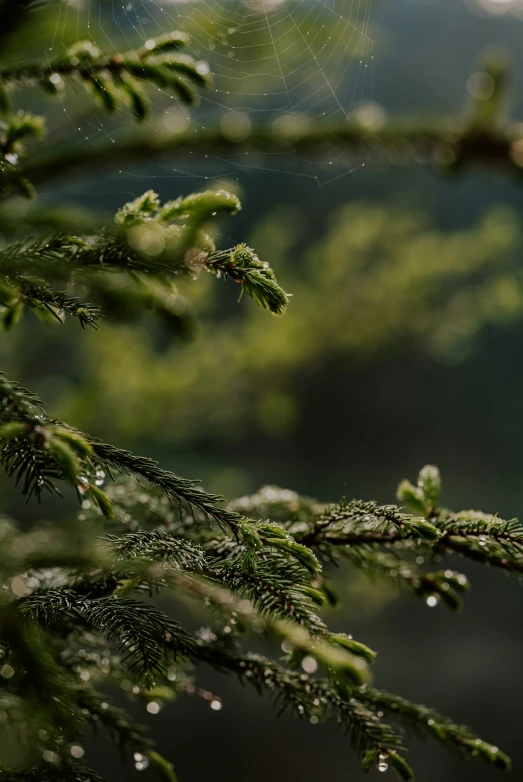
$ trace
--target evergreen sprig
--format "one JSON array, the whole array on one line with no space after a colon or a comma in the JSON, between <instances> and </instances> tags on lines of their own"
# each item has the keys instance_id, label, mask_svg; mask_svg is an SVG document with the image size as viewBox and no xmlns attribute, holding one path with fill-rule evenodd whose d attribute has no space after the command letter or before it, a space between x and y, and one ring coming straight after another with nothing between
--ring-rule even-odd
<instances>
[{"instance_id":1,"label":"evergreen sprig","mask_svg":"<svg viewBox=\"0 0 523 782\"><path fill-rule=\"evenodd\" d=\"M361 659L363 665L373 660L373 653L351 637L330 632L316 612L328 598L321 581L297 559L291 561L269 545L252 572L252 563L245 559L245 540L202 527L186 499L177 510L161 501L160 487L151 493L118 481L107 495L116 512L109 525L123 533L106 535L100 544L106 559L73 563L64 585L31 586L31 577L19 575L29 594L13 602L23 619L22 632L28 621L43 628L51 645L45 654L64 653L76 633L101 633L109 642L114 639L114 656L105 674L104 664L94 662L97 681L120 681L120 666L155 698L170 698L168 672L178 656L235 674L275 699L280 710L287 708L315 722L335 717L362 758L364 769L392 767L403 780L414 778L402 755L403 738L382 719L387 712L396 723L417 729L470 757L477 756L504 769L510 763L501 751L431 709L361 685L364 668L349 661ZM327 508L289 492L271 489L233 503L231 507L247 509L253 517L273 504L279 523L318 550L356 552L349 560L375 577L394 578L383 564L368 557L376 542L390 553L397 546L404 554L440 552L441 539L426 531L419 518L394 507L361 502L343 503ZM113 740L148 762L152 754L148 738L121 713L108 706L103 698L76 679L87 663L67 665L63 674L70 679L65 689L72 710L83 710L84 718L99 720ZM147 603L130 597L132 591L167 589L208 604L218 625L191 639L177 623ZM520 531L514 522L504 523L492 517L442 511L432 504L432 518L437 529L460 530L462 537L493 534L493 542L504 536L520 546ZM285 664L238 650L238 639L249 628L281 635L287 640ZM424 573L419 569L401 577L412 590L430 597L464 586L456 572ZM40 408L38 399L13 384L6 385L12 407L24 418ZM155 528L128 532L124 512L146 526L148 518ZM323 680L295 670L303 663L306 670L314 670L318 663L324 666L328 676ZM422 502L434 501L434 486L427 483L417 498ZM81 511L81 518L97 531L96 521L102 517ZM266 521L249 522L268 533ZM336 648L350 657L337 657ZM372 537L362 534L364 526Z\"/></svg>"},{"instance_id":2,"label":"evergreen sprig","mask_svg":"<svg viewBox=\"0 0 523 782\"><path fill-rule=\"evenodd\" d=\"M341 155L350 153L375 159L389 160L401 152L402 160L411 164L436 165L446 173L458 174L477 167L503 171L520 181L522 172L520 151L523 138L520 123L507 122L504 107L507 95L508 73L507 63L498 57L487 55L479 68L492 85L492 93L487 100L482 96L473 99L467 91L463 110L454 116L424 122L417 116L409 119L393 118L377 124L367 122L356 112L344 122L317 119L314 123L298 123L282 132L266 122L254 123L245 135L232 135L219 126L180 133L165 133L159 128L156 134L138 133L125 139L117 147L105 140L91 146L73 147L44 155L35 155L27 161L23 175L38 184L78 168L104 167L109 161L113 164L143 156L146 160L167 154L182 156L191 153L201 155L237 155L242 153L273 154L276 149L285 154L322 156L330 162L334 149Z\"/></svg>"},{"instance_id":3,"label":"evergreen sprig","mask_svg":"<svg viewBox=\"0 0 523 782\"><path fill-rule=\"evenodd\" d=\"M60 54L44 62L29 62L3 66L0 70L0 87L2 91L4 112L7 108L7 92L15 87L38 84L48 93L55 95L65 88L67 82L85 86L107 111L112 112L126 104L140 122L148 116L149 110L147 97L142 88L142 83L149 83L173 93L184 104L193 105L197 99L196 88L208 85L210 72L208 64L179 51L190 43L187 36L177 31L158 38L148 40L140 50L121 53L105 53L91 40L79 41Z\"/></svg>"},{"instance_id":4,"label":"evergreen sprig","mask_svg":"<svg viewBox=\"0 0 523 782\"><path fill-rule=\"evenodd\" d=\"M466 726L457 724L443 716L433 709L413 703L404 698L387 692L383 692L370 687L365 687L358 693L358 697L365 703L385 712L395 721L401 723L408 729L420 735L427 735L451 749L455 750L464 757L471 756L479 756L501 769L506 770L510 768L510 759L498 748L480 739Z\"/></svg>"},{"instance_id":5,"label":"evergreen sprig","mask_svg":"<svg viewBox=\"0 0 523 782\"><path fill-rule=\"evenodd\" d=\"M251 248L241 245L224 252L218 252L206 230L221 214L233 214L242 208L238 198L229 192L218 190L198 193L161 205L158 196L151 190L120 209L116 216L116 227L93 237L80 237L57 234L35 239L23 239L0 249L0 304L4 309L2 317L4 328L10 328L19 321L24 306L31 308L39 315L61 321L65 313L77 318L82 326L97 327L102 313L99 305L83 301L73 294L75 283L87 287L100 298L131 304L131 308L145 304L175 317L180 310L172 279L181 276L198 276L203 270L233 278L259 305L279 315L284 311L289 297L277 283L274 273L267 262L261 262ZM113 283L120 273L131 279L132 288L130 295L127 287L119 288ZM68 287L70 291L56 290L51 284Z\"/></svg>"},{"instance_id":6,"label":"evergreen sprig","mask_svg":"<svg viewBox=\"0 0 523 782\"><path fill-rule=\"evenodd\" d=\"M61 782L105 782L102 777L92 770L87 768L80 764L74 763L63 763L60 768L60 774L57 778L57 773L55 769L46 765L39 765L27 770L19 771L11 770L3 770L0 766L0 777L3 782L57 782L58 778Z\"/></svg>"},{"instance_id":7,"label":"evergreen sprig","mask_svg":"<svg viewBox=\"0 0 523 782\"><path fill-rule=\"evenodd\" d=\"M455 571L425 572L412 561L414 553L425 552L428 559L442 551L451 551L517 571L521 562L522 531L516 521L506 522L485 514L441 510L438 505L441 483L436 467L423 468L416 486L403 482L398 493L417 510L412 515L395 506L358 501L344 502L325 508L312 501L272 489L225 507L220 496L204 493L197 484L160 469L154 462L101 442L46 416L38 397L0 375L2 460L9 472L16 471L27 493L54 486L54 480L65 480L90 497L115 530L123 524L123 533L105 536L105 558L80 561L73 559L67 581L44 585L16 575L28 595L19 598L14 620L19 612L24 624L11 638L24 638L22 645L8 637L4 639L13 660L32 645L25 628L40 626L51 639L51 646L39 647L39 659L53 658L53 635L62 641L75 631L100 633L115 644L116 663L149 689L158 677L166 679L169 665L179 658L207 662L253 680L257 687L275 688L281 707L289 706L315 720L334 714L362 755L364 768L389 765L405 780L413 777L400 752L400 739L369 707L365 689L355 696L352 689L362 685L365 667L375 656L363 643L330 631L316 612L331 597L311 548L337 562L340 553L372 576L402 583L434 605L440 597L454 609L467 582ZM220 627L232 622L240 633L248 628L283 635L289 645L286 668L232 651L222 644L202 644L191 638L177 622L144 601L131 598L132 592L165 588L209 604ZM153 495L145 494L147 511L155 526L126 532L135 513L143 517L143 489L133 505L131 489L120 482L108 495L98 486L113 469L132 474L150 484ZM507 765L506 757L452 723L429 716L436 721L445 743L457 743L464 754L476 754L497 765ZM308 658L324 666L329 677L307 685L316 698L304 697L303 675L292 670ZM58 686L44 665L35 681L24 685L28 694ZM424 708L398 701L395 708L404 716L425 718ZM162 503L156 491L178 502L177 511ZM27 652L26 669L35 676L34 653ZM66 714L77 713L77 701L70 695ZM259 516L274 509L278 525ZM218 522L220 533L205 525L206 518ZM253 521L235 508L249 511Z\"/></svg>"}]
</instances>

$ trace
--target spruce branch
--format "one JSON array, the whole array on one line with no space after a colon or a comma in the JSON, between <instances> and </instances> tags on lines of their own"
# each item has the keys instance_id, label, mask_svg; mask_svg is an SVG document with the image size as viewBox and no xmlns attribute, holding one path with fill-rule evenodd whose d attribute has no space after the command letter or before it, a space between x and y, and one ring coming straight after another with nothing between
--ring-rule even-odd
<instances>
[{"instance_id":1,"label":"spruce branch","mask_svg":"<svg viewBox=\"0 0 523 782\"><path fill-rule=\"evenodd\" d=\"M184 34L175 32L159 39L150 39L141 50L109 54L103 53L95 43L89 40L79 41L59 55L45 62L30 62L13 65L4 65L0 70L0 83L5 91L25 85L39 84L47 93L57 94L64 89L68 80L76 85L84 85L108 112L112 112L123 105L130 107L137 120L142 121L149 115L148 100L141 87L141 83L148 83L170 91L184 104L192 105L198 100L195 88L207 86L209 79L209 65L177 50L187 45L188 39Z\"/></svg>"},{"instance_id":2,"label":"spruce branch","mask_svg":"<svg viewBox=\"0 0 523 782\"><path fill-rule=\"evenodd\" d=\"M133 753L137 752L145 755L152 749L153 743L147 735L146 728L135 724L129 717L124 710L116 707L109 703L106 696L85 685L76 685L75 690L76 701L87 721L95 731L99 731L102 727L111 741L119 750L123 757L128 752Z\"/></svg>"},{"instance_id":3,"label":"spruce branch","mask_svg":"<svg viewBox=\"0 0 523 782\"><path fill-rule=\"evenodd\" d=\"M46 627L71 621L75 615L89 626L104 634L109 639L117 642L123 664L147 683L152 682L153 676L165 670L166 660L169 655L188 654L193 647L193 641L180 625L155 607L144 602L121 597L84 598L73 589L45 589L35 591L21 602L21 611Z\"/></svg>"},{"instance_id":4,"label":"spruce branch","mask_svg":"<svg viewBox=\"0 0 523 782\"><path fill-rule=\"evenodd\" d=\"M202 547L180 536L176 537L165 532L141 530L121 536L108 535L106 539L110 545L110 549L115 555L123 560L132 559L139 559L145 561L164 561L183 570L193 570L200 573L206 569L206 563L204 551Z\"/></svg>"},{"instance_id":5,"label":"spruce branch","mask_svg":"<svg viewBox=\"0 0 523 782\"><path fill-rule=\"evenodd\" d=\"M226 279L228 275L242 286L242 295L245 291L249 295L261 306L278 315L283 314L287 306L288 296L277 283L274 273L267 262L261 262L252 249L243 244L230 251L211 253L207 260L208 267L220 276L223 272Z\"/></svg>"},{"instance_id":6,"label":"spruce branch","mask_svg":"<svg viewBox=\"0 0 523 782\"><path fill-rule=\"evenodd\" d=\"M89 325L96 326L101 313L99 307L82 301L66 292L53 290L51 283L72 287L76 281L100 291L115 295L115 288L106 284L105 279L121 273L131 276L134 290L139 292L134 301L151 306L159 305L163 311L176 316L179 311L178 302L173 299L172 278L182 275L196 277L204 270L219 276L231 277L261 306L281 315L286 307L288 296L279 285L269 263L260 261L254 251L243 244L224 252L219 252L205 230L219 215L235 213L242 207L237 197L224 190L199 192L161 205L156 193L149 191L121 208L115 217L116 227L104 230L92 237L81 237L59 234L31 239L22 239L0 250L0 301L6 308L7 325L14 325L13 312L19 313L20 306L25 303L39 312L69 313L78 318L82 326Z\"/></svg>"},{"instance_id":7,"label":"spruce branch","mask_svg":"<svg viewBox=\"0 0 523 782\"><path fill-rule=\"evenodd\" d=\"M326 507L288 491L267 487L254 496L241 499L232 504L233 508L247 508L255 518L259 512L275 511L281 523L300 544L312 547L338 565L341 556L373 579L383 579L426 599L430 606L440 600L455 611L461 606L460 594L469 588L466 575L451 569L426 573L415 561L415 555L421 553L428 564L437 556L454 554L511 572L523 573L523 529L516 519L506 521L494 516L475 511L454 512L437 507L442 485L437 467L428 464L420 472L416 486L403 480L398 487L398 498L413 508L413 515L396 506L379 506L375 503L358 500L342 501L336 505Z\"/></svg>"},{"instance_id":8,"label":"spruce branch","mask_svg":"<svg viewBox=\"0 0 523 782\"><path fill-rule=\"evenodd\" d=\"M439 544L442 551L457 553L463 557L499 568L510 572L523 573L523 528L520 522L516 519L506 521L496 516L475 511L464 511L453 513L442 511L439 518L439 523L443 529Z\"/></svg>"},{"instance_id":9,"label":"spruce branch","mask_svg":"<svg viewBox=\"0 0 523 782\"><path fill-rule=\"evenodd\" d=\"M327 720L334 716L344 733L348 734L353 746L361 758L370 749L375 750L377 756L399 751L402 747L401 737L374 712L333 682L315 679L283 667L268 658L252 653L244 656L218 643L214 646L202 646L199 653L202 660L223 671L235 673L242 682L251 684L260 694L264 693L273 699L280 713L288 709L300 717L306 717L315 722Z\"/></svg>"},{"instance_id":10,"label":"spruce branch","mask_svg":"<svg viewBox=\"0 0 523 782\"><path fill-rule=\"evenodd\" d=\"M39 588L16 602L19 612L63 640L80 628L102 634L118 643L122 665L148 683L150 675L166 677L166 661L171 653L235 674L273 697L280 709L289 708L314 722L334 716L347 733L360 756L364 770L393 768L403 780L412 780L412 772L401 755L402 739L382 718L381 712L390 712L394 721L417 727L468 757L476 756L505 768L509 760L495 748L477 738L467 729L426 708L362 685L366 662L372 662L373 652L349 637L331 633L314 611L325 598L320 582L315 587L310 570L298 559L291 563L278 548L269 548L252 573L246 560L241 539L207 531L202 537L188 503L177 517L160 498L157 488L146 504L141 501L144 490L134 502L163 527L164 531L142 530L104 537L110 553L102 571L88 568L83 575L73 571L69 586ZM289 492L265 491L232 504L255 516L273 503L283 536L291 529L299 540L315 534L314 546L342 547L367 561L368 570L390 578L393 559L401 569L407 563L396 559L396 551L437 550L448 530L471 533L476 538L493 530L499 541L521 546L518 524L477 513L452 514L437 507L434 496L439 492L439 477L433 468L423 470L418 502L433 501L430 532L419 526L420 520L394 507L361 502L343 503L327 509ZM169 588L176 594L205 602L222 617L222 626L233 617L240 632L249 627L264 633L273 633L286 639L287 667L254 654L241 654L231 636L203 633L195 640L183 633L177 624L150 605L128 598L128 592L145 588ZM141 732L122 714L100 704L97 692L93 692L91 713L107 708L107 730L122 733L113 739L141 756L169 776L172 772L166 761L155 756ZM443 583L459 586L458 575L446 570L443 574L403 573L402 577L413 590L433 587L438 576ZM10 383L6 391L18 412L31 418L39 400ZM325 667L327 679L318 679L299 673L295 668L311 656ZM373 561L374 543L360 541L362 525L367 525L391 561ZM272 522L249 522L260 536L274 534ZM128 493L118 495L131 518L135 510ZM79 683L70 689L76 707L80 706ZM331 528L344 537L327 544ZM111 663L118 678L118 654ZM74 670L74 656L69 659L68 670ZM435 539L432 528L442 532ZM383 544L383 536L394 539Z\"/></svg>"},{"instance_id":11,"label":"spruce branch","mask_svg":"<svg viewBox=\"0 0 523 782\"><path fill-rule=\"evenodd\" d=\"M100 775L88 768L80 764L74 763L60 764L59 768L53 767L49 763L21 771L5 770L0 767L0 778L1 782L106 782Z\"/></svg>"},{"instance_id":12,"label":"spruce branch","mask_svg":"<svg viewBox=\"0 0 523 782\"><path fill-rule=\"evenodd\" d=\"M60 422L46 417L43 412L36 413L36 397L0 374L0 443L4 444L0 451L0 461L10 475L16 474L17 482L24 478L23 493L29 496L34 492L38 495L45 489L57 492L56 480L63 479L84 495L87 491L108 518L114 517L112 505L103 491L96 484L98 470L112 474L112 470L130 474L161 490L169 499L177 503L185 502L203 514L204 519L214 519L224 529L231 531L244 547L246 564L253 568L260 550L264 547L278 551L290 560L296 559L313 574L318 574L320 569L317 559L307 547L298 543L279 526L265 522L254 522L224 507L222 497L204 492L195 481L182 478L170 471L162 470L153 459L136 456L130 452L102 442Z\"/></svg>"},{"instance_id":13,"label":"spruce branch","mask_svg":"<svg viewBox=\"0 0 523 782\"><path fill-rule=\"evenodd\" d=\"M230 622L231 616L239 627L249 628L258 633L272 634L287 641L295 661L299 662L304 656L311 656L327 670L335 672L339 679L347 685L362 685L369 677L368 662L373 660L373 653L362 644L350 643L351 639L341 634L325 633L323 637L309 633L306 628L286 619L280 619L277 615L260 610L248 600L238 597L228 588L196 575L164 570L162 574L164 585L189 598L202 600L226 620ZM196 660L200 658L199 645L191 653Z\"/></svg>"},{"instance_id":14,"label":"spruce branch","mask_svg":"<svg viewBox=\"0 0 523 782\"><path fill-rule=\"evenodd\" d=\"M241 557L230 564L217 562L211 563L210 573L235 593L250 599L263 616L270 616L296 622L306 628L311 634L325 637L328 629L317 614L318 610L325 602L325 598L321 591L311 585L310 572L286 558L275 556L270 556L256 564L256 568L246 570Z\"/></svg>"},{"instance_id":15,"label":"spruce branch","mask_svg":"<svg viewBox=\"0 0 523 782\"><path fill-rule=\"evenodd\" d=\"M54 291L39 279L33 280L25 276L10 275L9 281L0 287L0 304L5 307L2 319L4 329L7 330L17 323L22 313L23 304L32 309L43 319L62 323L64 312L78 319L82 328L90 326L98 329L98 321L101 315L99 307L83 301L62 291Z\"/></svg>"},{"instance_id":16,"label":"spruce branch","mask_svg":"<svg viewBox=\"0 0 523 782\"><path fill-rule=\"evenodd\" d=\"M390 717L417 733L428 736L450 748L455 750L464 757L479 757L487 762L504 770L510 769L510 759L496 747L480 739L466 726L457 724L432 709L425 706L416 704L399 696L387 692L383 692L370 687L366 687L359 690L358 697L365 703L388 713Z\"/></svg>"},{"instance_id":17,"label":"spruce branch","mask_svg":"<svg viewBox=\"0 0 523 782\"><path fill-rule=\"evenodd\" d=\"M154 133L127 133L121 136L117 145L103 141L94 145L60 150L57 154L34 154L24 165L23 175L36 184L75 171L110 165L119 166L143 158L148 160L168 154L172 156L185 156L189 153L212 156L274 153L275 149L299 158L311 154L331 160L334 153L374 159L397 157L400 161L437 167L444 172L458 174L476 167L499 169L520 180L522 171L521 161L522 131L517 123L507 123L503 114L508 82L508 65L498 58L487 57L480 68L492 81L494 89L489 100L471 99L469 95L462 111L456 116L425 121L414 118L410 120L389 120L379 127L369 126L357 116L342 123L325 120L299 124L283 133L265 123L254 124L245 138L233 138L217 126L202 130L171 134L160 128Z\"/></svg>"},{"instance_id":18,"label":"spruce branch","mask_svg":"<svg viewBox=\"0 0 523 782\"><path fill-rule=\"evenodd\" d=\"M18 156L24 149L24 143L27 139L43 137L45 130L45 121L43 117L32 114L28 112L20 112L15 115L11 115L5 120L0 121L0 153L14 164L18 162Z\"/></svg>"}]
</instances>

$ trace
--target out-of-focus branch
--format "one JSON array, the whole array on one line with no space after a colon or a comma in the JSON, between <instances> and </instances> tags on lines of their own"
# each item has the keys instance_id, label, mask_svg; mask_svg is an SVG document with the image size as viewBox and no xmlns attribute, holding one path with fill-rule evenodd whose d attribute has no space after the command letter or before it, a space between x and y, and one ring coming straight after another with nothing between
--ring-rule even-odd
<instances>
[{"instance_id":1,"label":"out-of-focus branch","mask_svg":"<svg viewBox=\"0 0 523 782\"><path fill-rule=\"evenodd\" d=\"M356 116L355 120L309 124L302 122L285 125L253 125L245 136L240 138L218 127L175 134L159 131L133 132L110 141L66 149L52 155L34 156L28 159L23 169L23 175L36 184L76 170L85 170L146 160L165 155L184 155L188 154L244 156L279 151L294 155L312 154L340 160L340 153L369 159L384 158L394 164L416 163L436 166L447 172L459 172L476 165L498 168L520 177L523 170L523 124L508 124L503 117L507 80L506 64L498 57L485 62L481 75L485 81L485 91L470 101L462 114L454 118L430 120L391 120L379 127L371 127Z\"/></svg>"}]
</instances>

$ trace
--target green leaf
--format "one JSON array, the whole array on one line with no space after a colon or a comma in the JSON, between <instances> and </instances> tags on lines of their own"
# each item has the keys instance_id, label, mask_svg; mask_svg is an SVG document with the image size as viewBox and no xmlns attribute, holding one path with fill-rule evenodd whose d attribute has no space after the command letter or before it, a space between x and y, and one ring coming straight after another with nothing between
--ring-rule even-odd
<instances>
[{"instance_id":1,"label":"green leaf","mask_svg":"<svg viewBox=\"0 0 523 782\"><path fill-rule=\"evenodd\" d=\"M106 518L110 520L115 518L114 510L111 502L105 493L97 486L90 482L89 487L90 494Z\"/></svg>"},{"instance_id":2,"label":"green leaf","mask_svg":"<svg viewBox=\"0 0 523 782\"><path fill-rule=\"evenodd\" d=\"M164 52L176 51L188 45L189 41L189 36L179 31L174 31L149 40L139 51L139 56L144 58Z\"/></svg>"},{"instance_id":3,"label":"green leaf","mask_svg":"<svg viewBox=\"0 0 523 782\"><path fill-rule=\"evenodd\" d=\"M178 782L178 779L175 773L172 765L168 761L155 751L148 751L146 755L157 774L162 778L168 782Z\"/></svg>"},{"instance_id":4,"label":"green leaf","mask_svg":"<svg viewBox=\"0 0 523 782\"><path fill-rule=\"evenodd\" d=\"M59 465L63 474L64 479L74 486L77 485L81 469L81 465L77 456L69 445L58 437L52 437L48 444L49 451Z\"/></svg>"},{"instance_id":5,"label":"green leaf","mask_svg":"<svg viewBox=\"0 0 523 782\"><path fill-rule=\"evenodd\" d=\"M99 98L102 104L107 111L111 113L116 111L120 102L117 88L108 76L98 72L86 76L87 81L91 88L94 95Z\"/></svg>"},{"instance_id":6,"label":"green leaf","mask_svg":"<svg viewBox=\"0 0 523 782\"><path fill-rule=\"evenodd\" d=\"M147 117L149 113L149 110L147 97L137 80L126 74L121 76L120 83L122 90L127 96L136 119L140 122L144 121Z\"/></svg>"},{"instance_id":7,"label":"green leaf","mask_svg":"<svg viewBox=\"0 0 523 782\"><path fill-rule=\"evenodd\" d=\"M53 428L53 436L59 438L65 442L82 458L86 458L92 455L93 451L92 445L88 441L88 440L79 433L62 427Z\"/></svg>"},{"instance_id":8,"label":"green leaf","mask_svg":"<svg viewBox=\"0 0 523 782\"><path fill-rule=\"evenodd\" d=\"M441 492L441 478L439 470L435 465L426 465L421 470L418 477L418 486L421 490L426 501L433 510L437 506Z\"/></svg>"},{"instance_id":9,"label":"green leaf","mask_svg":"<svg viewBox=\"0 0 523 782\"><path fill-rule=\"evenodd\" d=\"M402 756L395 752L389 751L386 756L388 764L396 771L400 778L406 782L412 782L414 779L414 773Z\"/></svg>"},{"instance_id":10,"label":"green leaf","mask_svg":"<svg viewBox=\"0 0 523 782\"><path fill-rule=\"evenodd\" d=\"M379 750L375 748L371 748L366 751L363 756L361 763L361 768L364 773L369 773L374 767L378 757Z\"/></svg>"},{"instance_id":11,"label":"green leaf","mask_svg":"<svg viewBox=\"0 0 523 782\"><path fill-rule=\"evenodd\" d=\"M337 644L357 656L363 657L367 662L372 664L375 660L378 654L372 650L366 645L354 640L345 634L329 634L329 640L334 643Z\"/></svg>"},{"instance_id":12,"label":"green leaf","mask_svg":"<svg viewBox=\"0 0 523 782\"><path fill-rule=\"evenodd\" d=\"M422 490L418 487L413 486L413 484L407 480L402 480L398 486L396 497L399 501L406 504L415 511L425 515L426 507L424 497Z\"/></svg>"},{"instance_id":13,"label":"green leaf","mask_svg":"<svg viewBox=\"0 0 523 782\"><path fill-rule=\"evenodd\" d=\"M27 432L26 425L21 422L14 421L4 424L0 429L0 443L7 442L18 437L24 436Z\"/></svg>"}]
</instances>

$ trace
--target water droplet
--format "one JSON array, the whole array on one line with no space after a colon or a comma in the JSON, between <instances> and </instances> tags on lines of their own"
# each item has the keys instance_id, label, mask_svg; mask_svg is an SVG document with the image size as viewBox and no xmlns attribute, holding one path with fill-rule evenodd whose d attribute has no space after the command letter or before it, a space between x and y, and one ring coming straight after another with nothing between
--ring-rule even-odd
<instances>
[{"instance_id":1,"label":"water droplet","mask_svg":"<svg viewBox=\"0 0 523 782\"><path fill-rule=\"evenodd\" d=\"M79 476L77 480L77 489L80 495L85 495L89 489L89 483L88 479L84 476Z\"/></svg>"},{"instance_id":2,"label":"water droplet","mask_svg":"<svg viewBox=\"0 0 523 782\"><path fill-rule=\"evenodd\" d=\"M70 745L70 752L73 758L80 758L84 756L85 752L84 748L79 744L75 743L74 743Z\"/></svg>"},{"instance_id":3,"label":"water droplet","mask_svg":"<svg viewBox=\"0 0 523 782\"><path fill-rule=\"evenodd\" d=\"M318 664L315 658L311 656L306 656L302 661L301 665L305 672L310 674L314 674L318 668Z\"/></svg>"},{"instance_id":4,"label":"water droplet","mask_svg":"<svg viewBox=\"0 0 523 782\"><path fill-rule=\"evenodd\" d=\"M161 708L160 704L156 701L152 701L147 704L146 710L151 714L155 715L159 713Z\"/></svg>"},{"instance_id":5,"label":"water droplet","mask_svg":"<svg viewBox=\"0 0 523 782\"><path fill-rule=\"evenodd\" d=\"M213 698L210 703L210 708L213 710L217 711L221 710L223 705L221 701L217 698Z\"/></svg>"},{"instance_id":6,"label":"water droplet","mask_svg":"<svg viewBox=\"0 0 523 782\"><path fill-rule=\"evenodd\" d=\"M430 595L426 598L426 602L427 606L431 607L436 607L439 601L439 596L437 595Z\"/></svg>"},{"instance_id":7,"label":"water droplet","mask_svg":"<svg viewBox=\"0 0 523 782\"><path fill-rule=\"evenodd\" d=\"M388 764L386 761L386 756L384 755L379 755L378 760L378 765L377 767L379 772L386 772L388 769Z\"/></svg>"},{"instance_id":8,"label":"water droplet","mask_svg":"<svg viewBox=\"0 0 523 782\"><path fill-rule=\"evenodd\" d=\"M10 586L13 593L18 597L24 597L29 594L30 590L23 577L19 576L15 576L11 581Z\"/></svg>"},{"instance_id":9,"label":"water droplet","mask_svg":"<svg viewBox=\"0 0 523 782\"><path fill-rule=\"evenodd\" d=\"M140 753L134 753L135 768L140 771L146 769L149 765L149 760L145 756Z\"/></svg>"}]
</instances>

